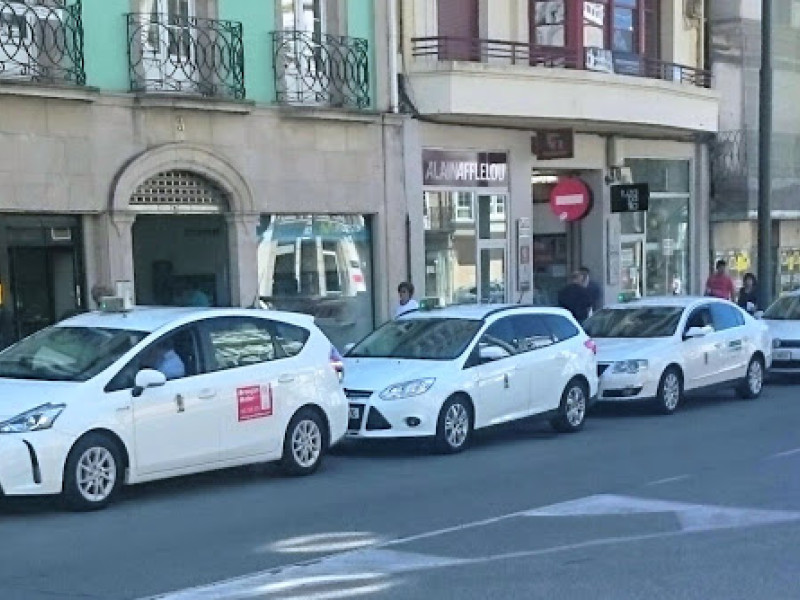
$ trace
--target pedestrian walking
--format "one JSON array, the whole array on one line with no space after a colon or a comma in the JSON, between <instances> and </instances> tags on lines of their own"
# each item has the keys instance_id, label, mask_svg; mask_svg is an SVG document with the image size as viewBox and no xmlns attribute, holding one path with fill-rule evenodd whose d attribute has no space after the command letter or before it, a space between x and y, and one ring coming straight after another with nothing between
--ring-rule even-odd
<instances>
[{"instance_id":1,"label":"pedestrian walking","mask_svg":"<svg viewBox=\"0 0 800 600\"><path fill-rule=\"evenodd\" d=\"M398 286L398 293L399 299L394 311L394 316L395 318L405 313L419 308L418 302L413 298L414 290L413 284L409 282L401 282Z\"/></svg>"},{"instance_id":2,"label":"pedestrian walking","mask_svg":"<svg viewBox=\"0 0 800 600\"><path fill-rule=\"evenodd\" d=\"M754 274L749 272L744 275L742 288L739 291L737 303L740 307L752 315L758 310L759 305L757 287L757 280Z\"/></svg>"},{"instance_id":3,"label":"pedestrian walking","mask_svg":"<svg viewBox=\"0 0 800 600\"><path fill-rule=\"evenodd\" d=\"M734 294L735 288L732 280L726 271L727 267L726 261L721 259L716 262L715 271L707 278L705 295L711 296L731 301L734 301Z\"/></svg>"},{"instance_id":4,"label":"pedestrian walking","mask_svg":"<svg viewBox=\"0 0 800 600\"><path fill-rule=\"evenodd\" d=\"M575 319L581 324L588 318L591 307L591 299L588 291L584 284L584 274L580 271L576 271L572 274L570 283L560 290L558 296L558 305L572 313Z\"/></svg>"},{"instance_id":5,"label":"pedestrian walking","mask_svg":"<svg viewBox=\"0 0 800 600\"><path fill-rule=\"evenodd\" d=\"M594 312L602 308L602 293L599 285L595 281L591 279L591 270L585 266L580 268L580 271L583 276L583 284L587 292L589 298L591 311Z\"/></svg>"}]
</instances>

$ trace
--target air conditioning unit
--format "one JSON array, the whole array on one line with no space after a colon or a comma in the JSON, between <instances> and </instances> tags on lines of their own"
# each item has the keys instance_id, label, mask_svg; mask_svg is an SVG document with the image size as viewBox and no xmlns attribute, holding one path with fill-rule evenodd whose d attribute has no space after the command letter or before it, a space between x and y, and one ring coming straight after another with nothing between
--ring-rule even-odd
<instances>
[{"instance_id":1,"label":"air conditioning unit","mask_svg":"<svg viewBox=\"0 0 800 600\"><path fill-rule=\"evenodd\" d=\"M684 16L688 19L702 20L704 17L704 0L684 0Z\"/></svg>"},{"instance_id":2,"label":"air conditioning unit","mask_svg":"<svg viewBox=\"0 0 800 600\"><path fill-rule=\"evenodd\" d=\"M47 37L58 31L64 18L63 9L30 5L17 2L0 3L0 78L29 79L40 73L43 67L39 63L40 46L48 43Z\"/></svg>"}]
</instances>

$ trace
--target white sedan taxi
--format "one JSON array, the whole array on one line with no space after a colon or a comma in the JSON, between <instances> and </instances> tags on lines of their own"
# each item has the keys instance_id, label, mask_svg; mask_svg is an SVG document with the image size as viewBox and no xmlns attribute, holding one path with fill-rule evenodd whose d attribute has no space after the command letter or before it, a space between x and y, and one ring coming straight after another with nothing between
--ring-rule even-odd
<instances>
[{"instance_id":1,"label":"white sedan taxi","mask_svg":"<svg viewBox=\"0 0 800 600\"><path fill-rule=\"evenodd\" d=\"M742 398L757 398L761 393L765 371L770 366L772 358L770 337L767 327L730 302L708 297L689 297L672 296L645 299L607 307L594 314L583 326L597 343L600 381L599 402L654 401L660 412L670 414L676 410L687 391L722 386L733 386Z\"/></svg>"},{"instance_id":2,"label":"white sedan taxi","mask_svg":"<svg viewBox=\"0 0 800 600\"><path fill-rule=\"evenodd\" d=\"M771 372L778 374L800 374L800 291L794 291L779 298L764 312L762 319L769 329L773 340L773 359Z\"/></svg>"},{"instance_id":3,"label":"white sedan taxi","mask_svg":"<svg viewBox=\"0 0 800 600\"><path fill-rule=\"evenodd\" d=\"M350 403L348 436L354 438L384 438L431 437L440 452L457 452L466 447L474 430L536 415L549 418L556 429L567 432L576 431L582 427L589 402L597 390L596 364L593 344L570 315L561 309L498 305L471 305L424 311L413 311L385 324L348 351L344 359L344 388Z\"/></svg>"},{"instance_id":4,"label":"white sedan taxi","mask_svg":"<svg viewBox=\"0 0 800 600\"><path fill-rule=\"evenodd\" d=\"M136 308L126 312L97 312L81 314L38 332L0 353L0 490L8 496L62 494L69 507L79 510L103 508L123 485L256 462L280 461L288 472L302 475L315 471L328 447L344 435L347 423L347 403L333 367L331 344L306 315L245 309Z\"/></svg>"}]
</instances>

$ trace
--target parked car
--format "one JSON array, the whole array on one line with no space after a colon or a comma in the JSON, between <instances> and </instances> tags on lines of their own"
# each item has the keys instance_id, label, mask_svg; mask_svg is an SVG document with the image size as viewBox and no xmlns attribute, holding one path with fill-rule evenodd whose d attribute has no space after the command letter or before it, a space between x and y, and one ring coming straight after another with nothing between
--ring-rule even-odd
<instances>
[{"instance_id":1,"label":"parked car","mask_svg":"<svg viewBox=\"0 0 800 600\"><path fill-rule=\"evenodd\" d=\"M718 386L734 386L741 397L756 398L761 393L765 371L772 362L771 341L767 327L730 302L708 297L697 298L670 296L644 299L607 307L594 314L584 324L586 331L596 341L598 349L598 373L600 377L599 402L626 402L638 400L653 400L663 414L673 413L682 401L685 392Z\"/></svg>"},{"instance_id":2,"label":"parked car","mask_svg":"<svg viewBox=\"0 0 800 600\"><path fill-rule=\"evenodd\" d=\"M800 289L780 297L763 313L762 319L769 329L773 342L773 359L771 372L781 374L795 374L800 373Z\"/></svg>"},{"instance_id":3,"label":"parked car","mask_svg":"<svg viewBox=\"0 0 800 600\"><path fill-rule=\"evenodd\" d=\"M302 475L315 471L328 447L343 436L347 423L347 404L332 364L331 344L307 315L244 309L139 308L124 312L81 314L40 331L0 353L0 489L13 496L59 494L75 509L99 509L111 501L122 485L250 463L280 460L287 472Z\"/></svg>"},{"instance_id":4,"label":"parked car","mask_svg":"<svg viewBox=\"0 0 800 600\"><path fill-rule=\"evenodd\" d=\"M457 452L466 447L474 430L536 415L548 417L556 429L567 432L579 430L583 426L588 403L598 390L594 345L568 312L555 308L539 308L503 305L471 305L408 313L383 325L347 352L344 359L344 388L350 403L348 436L354 438L380 438L433 437L438 451Z\"/></svg>"}]
</instances>

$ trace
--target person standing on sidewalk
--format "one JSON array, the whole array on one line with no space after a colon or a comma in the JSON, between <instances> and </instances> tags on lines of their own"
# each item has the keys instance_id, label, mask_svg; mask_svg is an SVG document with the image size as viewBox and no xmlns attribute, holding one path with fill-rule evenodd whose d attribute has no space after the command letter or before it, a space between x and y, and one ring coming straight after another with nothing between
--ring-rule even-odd
<instances>
[{"instance_id":1,"label":"person standing on sidewalk","mask_svg":"<svg viewBox=\"0 0 800 600\"><path fill-rule=\"evenodd\" d=\"M727 265L725 261L721 259L716 262L715 268L715 272L708 277L705 293L707 296L711 296L731 301L735 300L734 295L735 291L733 282L726 271Z\"/></svg>"},{"instance_id":2,"label":"person standing on sidewalk","mask_svg":"<svg viewBox=\"0 0 800 600\"><path fill-rule=\"evenodd\" d=\"M398 285L399 300L394 311L394 317L396 318L405 313L419 308L418 302L413 298L414 290L413 284L409 282L403 282Z\"/></svg>"}]
</instances>

